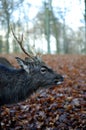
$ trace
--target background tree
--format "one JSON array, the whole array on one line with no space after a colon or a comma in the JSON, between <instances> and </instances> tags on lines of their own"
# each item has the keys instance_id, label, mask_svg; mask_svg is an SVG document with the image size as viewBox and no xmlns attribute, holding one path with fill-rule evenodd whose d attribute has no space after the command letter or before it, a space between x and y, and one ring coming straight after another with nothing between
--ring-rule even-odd
<instances>
[{"instance_id":1,"label":"background tree","mask_svg":"<svg viewBox=\"0 0 86 130\"><path fill-rule=\"evenodd\" d=\"M86 52L86 0L84 0L85 8L84 18L85 20L85 43L84 41L85 45L85 54Z\"/></svg>"},{"instance_id":2,"label":"background tree","mask_svg":"<svg viewBox=\"0 0 86 130\"><path fill-rule=\"evenodd\" d=\"M16 2L13 0L0 0L0 15L1 23L3 26L4 30L6 30L6 39L5 46L6 50L5 50L8 54L9 50L9 41L10 27L12 16L13 11L20 6L20 5L23 1L24 0L16 1Z\"/></svg>"}]
</instances>

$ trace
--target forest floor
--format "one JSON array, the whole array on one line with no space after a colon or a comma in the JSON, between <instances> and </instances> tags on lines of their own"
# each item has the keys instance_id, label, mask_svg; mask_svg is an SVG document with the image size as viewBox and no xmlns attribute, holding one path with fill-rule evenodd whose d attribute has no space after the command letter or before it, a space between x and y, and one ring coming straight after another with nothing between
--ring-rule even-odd
<instances>
[{"instance_id":1,"label":"forest floor","mask_svg":"<svg viewBox=\"0 0 86 130\"><path fill-rule=\"evenodd\" d=\"M43 60L56 71L64 76L64 80L63 84L59 85L58 87L54 86L53 88L40 90L40 91L35 93L29 97L26 101L12 105L5 105L1 107L1 126L2 130L86 130L86 57L84 54L83 56L79 55L45 55L44 57L43 55ZM15 67L19 67L15 59L15 56L4 55ZM20 57L24 57L23 55L19 55Z\"/></svg>"}]
</instances>

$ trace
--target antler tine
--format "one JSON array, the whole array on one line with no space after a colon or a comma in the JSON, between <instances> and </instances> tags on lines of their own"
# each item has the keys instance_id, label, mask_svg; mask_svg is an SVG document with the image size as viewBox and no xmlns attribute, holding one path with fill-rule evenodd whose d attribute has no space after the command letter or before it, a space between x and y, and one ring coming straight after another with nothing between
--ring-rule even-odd
<instances>
[{"instance_id":1,"label":"antler tine","mask_svg":"<svg viewBox=\"0 0 86 130\"><path fill-rule=\"evenodd\" d=\"M33 56L28 53L27 53L22 44L23 42L23 33L21 39L20 40L16 37L14 32L12 28L12 33L14 37L20 46L24 53L28 56L33 59Z\"/></svg>"}]
</instances>

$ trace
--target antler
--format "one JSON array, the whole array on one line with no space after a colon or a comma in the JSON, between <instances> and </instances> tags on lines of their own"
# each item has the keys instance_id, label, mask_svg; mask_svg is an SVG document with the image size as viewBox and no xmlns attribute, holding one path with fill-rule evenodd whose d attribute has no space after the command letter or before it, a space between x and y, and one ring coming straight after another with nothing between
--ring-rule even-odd
<instances>
[{"instance_id":1,"label":"antler","mask_svg":"<svg viewBox=\"0 0 86 130\"><path fill-rule=\"evenodd\" d=\"M16 37L14 32L12 28L11 27L12 33L13 35L16 40L25 54L31 58L33 59L34 56L33 56L27 52L26 51L23 46L22 44L23 42L23 33L20 40Z\"/></svg>"}]
</instances>

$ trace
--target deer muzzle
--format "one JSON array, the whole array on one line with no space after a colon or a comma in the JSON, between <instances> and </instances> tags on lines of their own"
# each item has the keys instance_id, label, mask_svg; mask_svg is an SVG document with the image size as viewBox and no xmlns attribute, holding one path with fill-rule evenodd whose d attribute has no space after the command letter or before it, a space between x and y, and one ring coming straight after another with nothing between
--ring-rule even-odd
<instances>
[{"instance_id":1,"label":"deer muzzle","mask_svg":"<svg viewBox=\"0 0 86 130\"><path fill-rule=\"evenodd\" d=\"M54 82L57 86L58 85L62 84L62 83L64 80L63 76L59 75L55 77Z\"/></svg>"}]
</instances>

